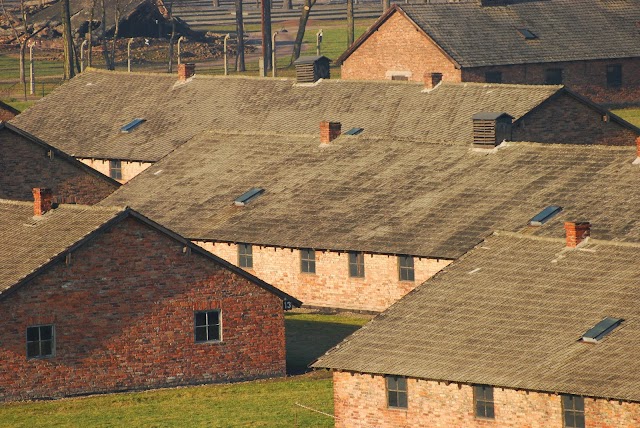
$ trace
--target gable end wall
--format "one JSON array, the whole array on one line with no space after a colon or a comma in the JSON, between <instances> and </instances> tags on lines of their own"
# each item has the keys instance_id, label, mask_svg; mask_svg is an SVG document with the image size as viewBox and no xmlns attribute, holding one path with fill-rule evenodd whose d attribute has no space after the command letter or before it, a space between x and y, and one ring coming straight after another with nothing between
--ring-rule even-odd
<instances>
[{"instance_id":1,"label":"gable end wall","mask_svg":"<svg viewBox=\"0 0 640 428\"><path fill-rule=\"evenodd\" d=\"M285 342L282 303L278 297L197 253L183 253L183 245L133 218L128 218L72 253L70 267L60 262L0 301L0 362L0 401L39 398L241 380L285 375ZM40 324L55 324L56 355L50 358L26 359L26 327ZM220 309L222 314L222 343L194 343L194 311Z\"/></svg>"}]
</instances>

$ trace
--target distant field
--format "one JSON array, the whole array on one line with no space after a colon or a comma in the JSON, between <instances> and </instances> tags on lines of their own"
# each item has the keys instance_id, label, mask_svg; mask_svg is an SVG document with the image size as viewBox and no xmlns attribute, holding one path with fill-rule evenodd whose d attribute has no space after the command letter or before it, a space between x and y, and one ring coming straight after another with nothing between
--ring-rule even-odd
<instances>
[{"instance_id":1,"label":"distant field","mask_svg":"<svg viewBox=\"0 0 640 428\"><path fill-rule=\"evenodd\" d=\"M640 127L640 108L635 108L631 109L627 109L613 110L613 113L621 117L636 126Z\"/></svg>"},{"instance_id":2,"label":"distant field","mask_svg":"<svg viewBox=\"0 0 640 428\"><path fill-rule=\"evenodd\" d=\"M324 370L286 378L231 384L201 386L107 395L51 401L0 405L0 427L36 427L45 426L68 427L283 427L334 427L333 418L301 408L296 403L333 415L333 392L330 374ZM286 313L287 341L287 360L290 371L301 372L312 361L366 322L370 317Z\"/></svg>"}]
</instances>

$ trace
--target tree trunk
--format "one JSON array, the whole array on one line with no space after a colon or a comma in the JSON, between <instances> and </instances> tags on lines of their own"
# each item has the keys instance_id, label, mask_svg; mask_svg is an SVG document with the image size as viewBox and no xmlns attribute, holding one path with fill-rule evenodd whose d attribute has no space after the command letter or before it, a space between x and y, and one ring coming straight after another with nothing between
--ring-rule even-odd
<instances>
[{"instance_id":1,"label":"tree trunk","mask_svg":"<svg viewBox=\"0 0 640 428\"><path fill-rule=\"evenodd\" d=\"M172 22L172 30L169 42L168 53L168 73L172 73L173 60L174 52L175 29L175 20L171 16Z\"/></svg>"},{"instance_id":2,"label":"tree trunk","mask_svg":"<svg viewBox=\"0 0 640 428\"><path fill-rule=\"evenodd\" d=\"M236 65L236 71L241 72L245 71L244 44L244 37L243 12L242 0L235 0L236 10L236 28L237 42Z\"/></svg>"},{"instance_id":3,"label":"tree trunk","mask_svg":"<svg viewBox=\"0 0 640 428\"><path fill-rule=\"evenodd\" d=\"M383 6L383 12L386 12L390 7L390 0L382 0Z\"/></svg>"},{"instance_id":4,"label":"tree trunk","mask_svg":"<svg viewBox=\"0 0 640 428\"><path fill-rule=\"evenodd\" d=\"M348 47L352 46L354 42L354 0L347 0L347 35Z\"/></svg>"},{"instance_id":5,"label":"tree trunk","mask_svg":"<svg viewBox=\"0 0 640 428\"><path fill-rule=\"evenodd\" d=\"M102 27L101 36L101 40L103 57L105 62L105 65L108 70L113 70L114 66L111 62L106 34L106 7L105 0L101 0L101 29Z\"/></svg>"},{"instance_id":6,"label":"tree trunk","mask_svg":"<svg viewBox=\"0 0 640 428\"><path fill-rule=\"evenodd\" d=\"M70 9L69 0L62 0L61 5L62 9L63 37L64 59L64 80L69 80L75 76L74 63L74 53L70 19Z\"/></svg>"},{"instance_id":7,"label":"tree trunk","mask_svg":"<svg viewBox=\"0 0 640 428\"><path fill-rule=\"evenodd\" d=\"M265 75L271 68L272 47L271 44L271 0L262 0L262 40L263 56L263 60Z\"/></svg>"},{"instance_id":8,"label":"tree trunk","mask_svg":"<svg viewBox=\"0 0 640 428\"><path fill-rule=\"evenodd\" d=\"M305 0L305 3L302 9L301 15L300 17L298 30L294 44L292 58L292 62L299 58L302 44L304 37L305 32L311 9L317 0Z\"/></svg>"},{"instance_id":9,"label":"tree trunk","mask_svg":"<svg viewBox=\"0 0 640 428\"><path fill-rule=\"evenodd\" d=\"M118 0L116 0L115 7L115 25L113 38L111 46L110 60L111 66L110 70L115 70L115 65L116 45L119 33L119 21L121 16L120 5Z\"/></svg>"},{"instance_id":10,"label":"tree trunk","mask_svg":"<svg viewBox=\"0 0 640 428\"><path fill-rule=\"evenodd\" d=\"M88 29L87 57L87 63L88 67L92 67L92 53L93 31L93 23L95 15L95 8L97 4L97 0L93 0L91 9L89 26Z\"/></svg>"},{"instance_id":11,"label":"tree trunk","mask_svg":"<svg viewBox=\"0 0 640 428\"><path fill-rule=\"evenodd\" d=\"M292 0L283 0L283 9L288 10L289 10L293 9Z\"/></svg>"},{"instance_id":12,"label":"tree trunk","mask_svg":"<svg viewBox=\"0 0 640 428\"><path fill-rule=\"evenodd\" d=\"M215 8L219 8L220 6L219 0L213 0L213 7Z\"/></svg>"},{"instance_id":13,"label":"tree trunk","mask_svg":"<svg viewBox=\"0 0 640 428\"><path fill-rule=\"evenodd\" d=\"M27 41L26 36L26 34L24 40L20 43L19 60L20 83L24 85L25 83L26 85L25 63L25 54Z\"/></svg>"}]
</instances>

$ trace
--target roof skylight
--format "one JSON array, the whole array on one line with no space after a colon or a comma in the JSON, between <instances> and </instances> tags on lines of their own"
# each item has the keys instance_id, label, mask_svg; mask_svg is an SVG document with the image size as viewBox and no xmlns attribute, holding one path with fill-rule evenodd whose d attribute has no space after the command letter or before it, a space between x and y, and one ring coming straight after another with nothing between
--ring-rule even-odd
<instances>
[{"instance_id":1,"label":"roof skylight","mask_svg":"<svg viewBox=\"0 0 640 428\"><path fill-rule=\"evenodd\" d=\"M252 188L246 192L236 199L235 198L234 204L237 206L244 206L253 199L260 195L266 190L262 188Z\"/></svg>"},{"instance_id":2,"label":"roof skylight","mask_svg":"<svg viewBox=\"0 0 640 428\"><path fill-rule=\"evenodd\" d=\"M137 119L134 119L130 122L122 127L121 128L121 132L124 133L128 133L135 129L135 128L147 120L145 119L139 118L135 118Z\"/></svg>"},{"instance_id":3,"label":"roof skylight","mask_svg":"<svg viewBox=\"0 0 640 428\"><path fill-rule=\"evenodd\" d=\"M544 209L530 220L529 224L532 226L541 226L562 211L562 207L553 205L551 205Z\"/></svg>"},{"instance_id":4,"label":"roof skylight","mask_svg":"<svg viewBox=\"0 0 640 428\"><path fill-rule=\"evenodd\" d=\"M596 343L603 339L607 335L611 332L623 322L623 319L616 318L606 317L583 335L581 339L584 342L592 343Z\"/></svg>"},{"instance_id":5,"label":"roof skylight","mask_svg":"<svg viewBox=\"0 0 640 428\"><path fill-rule=\"evenodd\" d=\"M346 134L344 135L359 135L362 131L363 133L364 129L355 127L356 128L352 128L344 133Z\"/></svg>"},{"instance_id":6,"label":"roof skylight","mask_svg":"<svg viewBox=\"0 0 640 428\"><path fill-rule=\"evenodd\" d=\"M518 29L518 33L519 32L521 36L525 38L525 40L530 40L537 39L537 36L529 30L527 29L521 28L523 29Z\"/></svg>"}]
</instances>

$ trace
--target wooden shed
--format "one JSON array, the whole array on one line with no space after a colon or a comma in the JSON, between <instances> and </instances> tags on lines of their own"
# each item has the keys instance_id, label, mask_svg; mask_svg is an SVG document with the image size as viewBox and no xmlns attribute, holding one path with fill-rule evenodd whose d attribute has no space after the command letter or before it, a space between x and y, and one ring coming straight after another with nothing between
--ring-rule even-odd
<instances>
[{"instance_id":1,"label":"wooden shed","mask_svg":"<svg viewBox=\"0 0 640 428\"><path fill-rule=\"evenodd\" d=\"M299 58L294 63L296 70L296 78L298 83L310 83L318 81L320 79L330 79L330 59L324 56L305 56Z\"/></svg>"}]
</instances>

